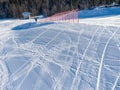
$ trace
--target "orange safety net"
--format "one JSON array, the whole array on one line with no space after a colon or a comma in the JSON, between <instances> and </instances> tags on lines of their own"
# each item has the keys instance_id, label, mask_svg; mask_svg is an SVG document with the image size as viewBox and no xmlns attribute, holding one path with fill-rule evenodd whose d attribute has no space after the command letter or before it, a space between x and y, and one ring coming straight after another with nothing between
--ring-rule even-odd
<instances>
[{"instance_id":1,"label":"orange safety net","mask_svg":"<svg viewBox=\"0 0 120 90\"><path fill-rule=\"evenodd\" d=\"M49 17L41 19L40 22L52 22L50 21L57 22L55 21L60 22L70 22L74 23L75 22L79 22L78 10L76 9L77 10L67 11L55 14Z\"/></svg>"}]
</instances>

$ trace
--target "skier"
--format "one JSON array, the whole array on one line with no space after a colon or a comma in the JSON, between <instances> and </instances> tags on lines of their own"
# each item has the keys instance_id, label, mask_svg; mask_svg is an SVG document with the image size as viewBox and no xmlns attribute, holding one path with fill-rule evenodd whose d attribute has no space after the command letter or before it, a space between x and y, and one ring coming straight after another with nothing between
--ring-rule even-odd
<instances>
[{"instance_id":1,"label":"skier","mask_svg":"<svg viewBox=\"0 0 120 90\"><path fill-rule=\"evenodd\" d=\"M33 18L35 19L35 22L37 22L37 17Z\"/></svg>"},{"instance_id":2,"label":"skier","mask_svg":"<svg viewBox=\"0 0 120 90\"><path fill-rule=\"evenodd\" d=\"M78 6L78 10L82 9L81 8L79 3Z\"/></svg>"}]
</instances>

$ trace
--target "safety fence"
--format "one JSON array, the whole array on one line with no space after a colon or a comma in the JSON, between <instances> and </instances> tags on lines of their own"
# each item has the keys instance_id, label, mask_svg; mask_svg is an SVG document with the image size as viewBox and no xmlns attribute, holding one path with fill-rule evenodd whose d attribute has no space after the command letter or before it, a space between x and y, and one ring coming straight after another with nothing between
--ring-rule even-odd
<instances>
[{"instance_id":1,"label":"safety fence","mask_svg":"<svg viewBox=\"0 0 120 90\"><path fill-rule=\"evenodd\" d=\"M55 22L66 22L75 23L79 22L79 16L77 8L76 10L68 11L60 13L55 14L49 17L41 19L40 22L52 22L50 21Z\"/></svg>"}]
</instances>

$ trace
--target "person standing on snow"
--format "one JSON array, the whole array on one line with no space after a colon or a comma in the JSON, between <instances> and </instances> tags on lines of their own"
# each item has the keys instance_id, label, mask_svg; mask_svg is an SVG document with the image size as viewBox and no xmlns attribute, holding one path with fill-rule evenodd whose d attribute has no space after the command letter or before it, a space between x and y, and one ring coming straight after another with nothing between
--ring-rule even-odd
<instances>
[{"instance_id":1,"label":"person standing on snow","mask_svg":"<svg viewBox=\"0 0 120 90\"><path fill-rule=\"evenodd\" d=\"M81 8L79 3L78 6L78 10L82 9Z\"/></svg>"},{"instance_id":2,"label":"person standing on snow","mask_svg":"<svg viewBox=\"0 0 120 90\"><path fill-rule=\"evenodd\" d=\"M35 17L35 22L37 22L37 17Z\"/></svg>"}]
</instances>

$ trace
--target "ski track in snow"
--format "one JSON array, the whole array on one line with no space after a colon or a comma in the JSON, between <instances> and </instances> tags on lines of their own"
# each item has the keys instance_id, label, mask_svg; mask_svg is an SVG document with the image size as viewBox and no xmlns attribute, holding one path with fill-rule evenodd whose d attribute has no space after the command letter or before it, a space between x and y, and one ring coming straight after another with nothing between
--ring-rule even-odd
<instances>
[{"instance_id":1,"label":"ski track in snow","mask_svg":"<svg viewBox=\"0 0 120 90\"><path fill-rule=\"evenodd\" d=\"M120 88L120 59L119 55L120 53L120 28L115 26L114 28L109 26L89 25L81 23L79 24L57 23L45 26L39 27L35 27L28 30L25 29L21 30L11 30L15 25L16 22L6 22L8 21L0 23L0 25L3 29L0 33L0 86L0 90L119 90ZM4 28L4 27L5 24L9 26ZM24 23L21 20L20 23ZM111 50L112 52L108 51Z\"/></svg>"},{"instance_id":2,"label":"ski track in snow","mask_svg":"<svg viewBox=\"0 0 120 90\"><path fill-rule=\"evenodd\" d=\"M88 42L88 44L85 50L84 50L83 56L81 57L81 62L79 62L78 66L76 71L75 77L74 77L73 84L72 84L72 87L71 90L75 89L76 90L75 87L77 87L78 88L78 86L75 85L79 83L75 83L77 79L78 80L79 77L78 78L79 70L80 70L80 66L81 66L82 62L86 54L86 53L89 48L89 47L93 40L93 39L97 31L99 30L99 27L97 28L96 31L94 32L89 42ZM79 40L78 41L79 41ZM79 42L78 43L79 43Z\"/></svg>"},{"instance_id":3,"label":"ski track in snow","mask_svg":"<svg viewBox=\"0 0 120 90\"><path fill-rule=\"evenodd\" d=\"M116 33L118 30L116 30L108 40L109 41L107 41L102 54L100 65L98 75L97 81L96 90L99 90L99 88L101 77L100 78L101 74L103 63L104 58L107 47L110 41Z\"/></svg>"}]
</instances>

